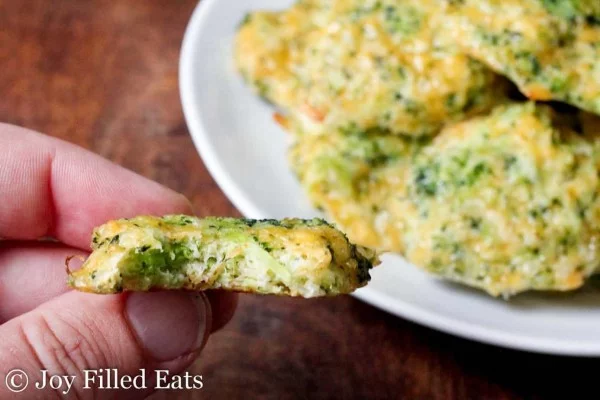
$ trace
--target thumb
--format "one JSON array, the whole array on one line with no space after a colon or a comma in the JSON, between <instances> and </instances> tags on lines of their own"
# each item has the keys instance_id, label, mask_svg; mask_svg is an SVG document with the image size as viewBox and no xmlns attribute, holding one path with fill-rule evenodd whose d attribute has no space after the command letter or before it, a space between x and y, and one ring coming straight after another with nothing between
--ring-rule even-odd
<instances>
[{"instance_id":1,"label":"thumb","mask_svg":"<svg viewBox=\"0 0 600 400\"><path fill-rule=\"evenodd\" d=\"M160 292L113 295L96 295L72 291L62 295L0 326L0 399L14 394L14 389L22 389L25 378L18 376L14 378L8 372L16 367L28 375L28 384L16 397L29 398L48 398L53 390L63 397L68 388L68 395L78 398L107 397L144 397L154 389L154 370L167 369L173 374L181 372L192 363L205 343L210 331L210 305L204 294L189 292ZM99 371L101 369L115 369L119 376L137 376L145 369L145 383L146 389L126 392L99 388L101 373L87 373L83 370ZM63 378L59 389L52 388L48 378L55 375L74 377L69 390L67 382ZM56 386L58 379L52 379ZM102 385L107 386L107 378Z\"/></svg>"}]
</instances>

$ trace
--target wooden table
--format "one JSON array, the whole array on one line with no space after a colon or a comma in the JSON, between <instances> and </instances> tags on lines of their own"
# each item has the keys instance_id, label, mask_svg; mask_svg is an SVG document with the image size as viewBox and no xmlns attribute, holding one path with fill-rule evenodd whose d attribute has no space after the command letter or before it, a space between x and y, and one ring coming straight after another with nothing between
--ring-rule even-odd
<instances>
[{"instance_id":1,"label":"wooden table","mask_svg":"<svg viewBox=\"0 0 600 400\"><path fill-rule=\"evenodd\" d=\"M199 215L239 215L211 178L194 149L182 115L177 84L178 55L184 28L196 4L195 0L68 0L54 1L0 0L0 120L28 127L81 145L189 196ZM452 399L576 397L587 392L598 393L596 360L542 356L500 349L448 336L387 314L350 297L308 301L243 295L234 320L222 331L212 337L194 370L204 375L205 388L197 394L204 398L369 398Z\"/></svg>"}]
</instances>

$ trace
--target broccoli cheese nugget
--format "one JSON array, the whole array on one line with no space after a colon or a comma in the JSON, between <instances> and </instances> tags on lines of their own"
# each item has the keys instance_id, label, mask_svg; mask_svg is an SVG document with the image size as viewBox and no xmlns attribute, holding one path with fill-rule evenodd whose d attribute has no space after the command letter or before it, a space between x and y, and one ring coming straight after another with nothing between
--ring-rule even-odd
<instances>
[{"instance_id":1,"label":"broccoli cheese nugget","mask_svg":"<svg viewBox=\"0 0 600 400\"><path fill-rule=\"evenodd\" d=\"M257 92L285 110L296 129L314 133L329 133L336 130L354 131L375 128L388 130L392 133L418 136L435 134L445 124L491 108L503 99L506 87L505 79L494 73L483 64L462 53L453 45L445 45L437 36L442 17L438 0L382 0L335 0L316 2L300 1L290 9L279 13L254 12L240 29L236 38L235 57L238 69Z\"/></svg>"},{"instance_id":2,"label":"broccoli cheese nugget","mask_svg":"<svg viewBox=\"0 0 600 400\"><path fill-rule=\"evenodd\" d=\"M397 214L411 217L406 219L405 254L411 262L445 278L483 289L493 295L509 295L527 290L570 290L580 287L588 276L595 273L600 262L600 229L599 132L589 132L595 125L592 120L579 123L576 131L549 107L527 103L500 107L488 116L466 121L444 129L414 160L403 203L405 208Z\"/></svg>"},{"instance_id":3,"label":"broccoli cheese nugget","mask_svg":"<svg viewBox=\"0 0 600 400\"><path fill-rule=\"evenodd\" d=\"M93 237L93 252L80 269L69 274L69 284L76 289L98 293L114 293L124 291L144 291L152 289L188 289L192 290L221 289L268 294L310 297L346 294L366 284L370 280L369 269L379 261L372 251L352 245L343 233L321 219L303 220L298 219L270 220L257 220L213 217L201 219L182 215L173 215L162 217L143 216L109 222L95 229Z\"/></svg>"},{"instance_id":4,"label":"broccoli cheese nugget","mask_svg":"<svg viewBox=\"0 0 600 400\"><path fill-rule=\"evenodd\" d=\"M444 24L449 42L459 45L464 51L515 82L523 93L532 100L556 100L565 102L594 113L600 114L600 0L479 0L447 1L450 5L446 8L448 16Z\"/></svg>"}]
</instances>

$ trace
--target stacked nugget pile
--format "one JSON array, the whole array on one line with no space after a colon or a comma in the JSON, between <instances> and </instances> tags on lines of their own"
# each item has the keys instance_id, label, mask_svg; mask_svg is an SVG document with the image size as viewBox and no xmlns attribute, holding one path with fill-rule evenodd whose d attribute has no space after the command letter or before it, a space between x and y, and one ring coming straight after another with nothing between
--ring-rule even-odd
<instances>
[{"instance_id":1,"label":"stacked nugget pile","mask_svg":"<svg viewBox=\"0 0 600 400\"><path fill-rule=\"evenodd\" d=\"M290 153L291 166L314 204L359 244L403 254L411 262L445 278L506 296L525 290L569 290L579 287L600 266L600 201L599 194L600 140L600 101L600 3L596 0L365 0L305 0L282 12L252 12L241 26L236 39L235 56L239 72L260 95L279 107L278 121L295 137Z\"/></svg>"}]
</instances>

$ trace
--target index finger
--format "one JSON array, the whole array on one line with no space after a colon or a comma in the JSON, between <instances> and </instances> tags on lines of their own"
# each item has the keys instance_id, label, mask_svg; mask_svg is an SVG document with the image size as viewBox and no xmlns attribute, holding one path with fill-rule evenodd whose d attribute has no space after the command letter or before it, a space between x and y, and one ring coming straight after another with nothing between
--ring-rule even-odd
<instances>
[{"instance_id":1,"label":"index finger","mask_svg":"<svg viewBox=\"0 0 600 400\"><path fill-rule=\"evenodd\" d=\"M174 213L191 213L191 205L184 196L108 161L97 155L72 144L25 129L0 123L0 147L2 154L0 158L0 238L19 239L36 239L47 236L53 237L71 246L88 249L93 228L111 219L131 217L139 214L160 215Z\"/></svg>"}]
</instances>

